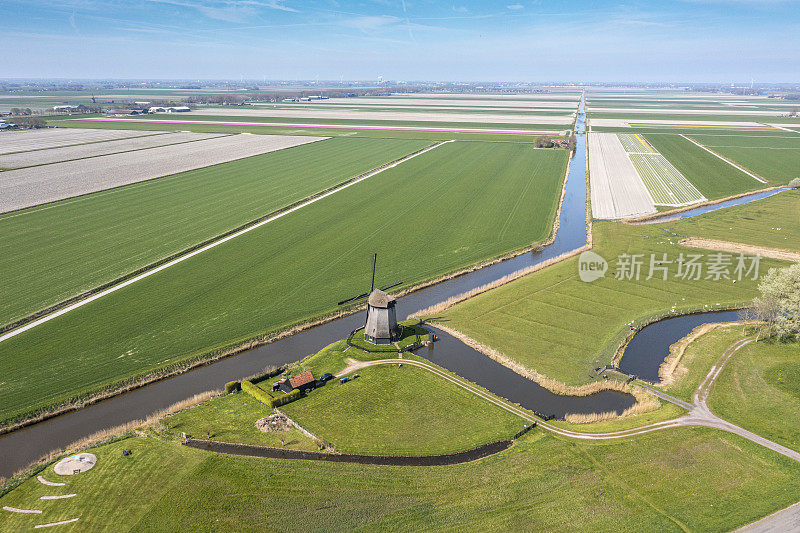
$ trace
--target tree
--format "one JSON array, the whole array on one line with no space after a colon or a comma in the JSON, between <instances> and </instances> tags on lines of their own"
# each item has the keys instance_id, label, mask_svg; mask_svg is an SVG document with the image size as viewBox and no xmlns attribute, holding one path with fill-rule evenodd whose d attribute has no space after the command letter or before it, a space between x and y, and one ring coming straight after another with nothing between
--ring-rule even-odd
<instances>
[{"instance_id":1,"label":"tree","mask_svg":"<svg viewBox=\"0 0 800 533\"><path fill-rule=\"evenodd\" d=\"M752 303L748 311L749 318L759 321L757 339L764 335L773 335L782 340L794 339L800 341L800 263L781 269L772 268L761 280L758 287L760 294Z\"/></svg>"},{"instance_id":2,"label":"tree","mask_svg":"<svg viewBox=\"0 0 800 533\"><path fill-rule=\"evenodd\" d=\"M535 141L535 146L538 148L551 148L554 146L554 142L552 138L548 136L538 136Z\"/></svg>"},{"instance_id":3,"label":"tree","mask_svg":"<svg viewBox=\"0 0 800 533\"><path fill-rule=\"evenodd\" d=\"M798 178L794 178L789 184L789 187L797 189L800 188L800 177L796 177Z\"/></svg>"}]
</instances>

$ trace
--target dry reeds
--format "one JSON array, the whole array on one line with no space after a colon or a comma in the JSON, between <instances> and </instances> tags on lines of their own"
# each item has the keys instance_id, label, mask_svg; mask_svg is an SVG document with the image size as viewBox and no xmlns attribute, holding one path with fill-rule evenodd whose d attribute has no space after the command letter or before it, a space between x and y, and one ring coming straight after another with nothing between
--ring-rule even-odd
<instances>
[{"instance_id":1,"label":"dry reeds","mask_svg":"<svg viewBox=\"0 0 800 533\"><path fill-rule=\"evenodd\" d=\"M660 407L660 402L650 393L639 387L633 387L625 386L625 391L633 395L637 402L619 415L612 411L599 413L579 414L565 414L565 420L570 423L583 424L619 419L633 416L654 410Z\"/></svg>"},{"instance_id":2,"label":"dry reeds","mask_svg":"<svg viewBox=\"0 0 800 533\"><path fill-rule=\"evenodd\" d=\"M685 353L689 346L704 335L720 327L727 326L737 326L745 324L747 322L737 321L738 322L714 323L709 323L698 326L692 330L689 334L670 346L670 350L669 354L659 368L659 380L662 385L671 385L688 373L688 369L685 365L681 364Z\"/></svg>"}]
</instances>

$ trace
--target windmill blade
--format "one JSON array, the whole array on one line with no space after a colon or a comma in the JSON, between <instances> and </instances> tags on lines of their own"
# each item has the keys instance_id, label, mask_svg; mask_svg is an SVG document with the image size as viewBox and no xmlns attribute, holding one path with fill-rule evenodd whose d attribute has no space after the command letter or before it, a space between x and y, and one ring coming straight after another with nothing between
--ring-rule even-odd
<instances>
[{"instance_id":1,"label":"windmill blade","mask_svg":"<svg viewBox=\"0 0 800 533\"><path fill-rule=\"evenodd\" d=\"M338 305L341 305L369 296L370 293L363 293L363 294L338 302L337 306Z\"/></svg>"},{"instance_id":2,"label":"windmill blade","mask_svg":"<svg viewBox=\"0 0 800 533\"><path fill-rule=\"evenodd\" d=\"M379 290L385 291L392 288L396 287L402 284L404 282L400 281L396 283L382 288Z\"/></svg>"}]
</instances>

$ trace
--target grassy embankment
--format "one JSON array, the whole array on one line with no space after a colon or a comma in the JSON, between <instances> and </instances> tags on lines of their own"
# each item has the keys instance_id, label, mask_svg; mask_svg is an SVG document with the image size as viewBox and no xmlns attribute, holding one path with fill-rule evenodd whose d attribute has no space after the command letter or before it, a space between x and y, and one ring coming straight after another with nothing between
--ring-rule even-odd
<instances>
[{"instance_id":1,"label":"grassy embankment","mask_svg":"<svg viewBox=\"0 0 800 533\"><path fill-rule=\"evenodd\" d=\"M730 207L717 211L665 225L682 235L705 238L800 252L800 191L791 190L771 197L746 204Z\"/></svg>"},{"instance_id":2,"label":"grassy embankment","mask_svg":"<svg viewBox=\"0 0 800 533\"><path fill-rule=\"evenodd\" d=\"M756 295L756 282L748 279L734 283L730 280L698 280L677 278L677 265L671 264L666 282L658 275L647 281L651 253L660 259L665 252L668 260L676 261L680 253L703 253L679 246L665 224L631 226L610 222L594 222L594 251L610 262L605 278L589 283L581 282L578 276L578 257L572 258L461 303L439 315L444 324L466 334L546 376L569 385L582 385L592 381L590 373L594 368L611 363L613 355L630 330L630 324L641 324L662 316L688 311L740 305ZM640 280L616 280L617 256L624 254L642 254L643 266ZM765 268L779 263L764 260L760 267Z\"/></svg>"},{"instance_id":3,"label":"grassy embankment","mask_svg":"<svg viewBox=\"0 0 800 533\"><path fill-rule=\"evenodd\" d=\"M0 358L0 373L6 382L0 392L0 419L7 420L153 372L226 351L246 341L336 310L337 300L361 292L368 277L372 251L379 253L379 280L386 283L402 279L406 287L542 241L550 235L563 181L568 152L534 150L528 145L504 143L449 143L231 241L3 342Z\"/></svg>"},{"instance_id":4,"label":"grassy embankment","mask_svg":"<svg viewBox=\"0 0 800 533\"><path fill-rule=\"evenodd\" d=\"M800 347L797 342L787 343L771 340L748 344L740 349L728 362L711 390L707 403L713 412L722 418L790 448L800 451Z\"/></svg>"},{"instance_id":5,"label":"grassy embankment","mask_svg":"<svg viewBox=\"0 0 800 533\"><path fill-rule=\"evenodd\" d=\"M85 474L64 478L65 488L46 487L33 478L0 499L0 505L43 510L41 515L0 514L0 529L27 529L36 524L81 517L77 523L59 527L64 531L201 529L215 531L250 531L286 528L286 516L292 516L292 527L313 531L450 528L461 525L480 530L516 528L562 530L731 530L791 504L800 499L800 465L733 435L701 428L680 428L619 441L597 442L565 440L534 430L505 452L474 462L449 467L409 468L255 459L214 454L140 436L91 449L98 457L97 466ZM39 500L40 495L77 493L68 500ZM42 474L47 479L58 479L49 466ZM132 449L132 456L122 457L122 448Z\"/></svg>"},{"instance_id":6,"label":"grassy embankment","mask_svg":"<svg viewBox=\"0 0 800 533\"><path fill-rule=\"evenodd\" d=\"M537 135L523 134L463 133L447 132L375 130L342 128L330 129L315 127L309 128L249 126L234 126L210 124L172 124L138 123L129 120L121 119L120 121L108 122L74 121L67 120L47 122L51 126L100 129L129 129L153 131L182 131L228 133L247 133L281 135L305 135L334 137L338 136L438 141L453 139L469 141L492 141L532 143ZM546 131L557 131L571 129L567 126L542 128ZM246 117L238 117L234 122L255 122ZM519 128L505 127L504 129L525 129ZM221 117L213 117L219 121Z\"/></svg>"},{"instance_id":7,"label":"grassy embankment","mask_svg":"<svg viewBox=\"0 0 800 533\"><path fill-rule=\"evenodd\" d=\"M726 136L713 136L693 135L692 138L722 156L737 163L747 169L768 180L774 185L786 185L793 179L800 176L800 136L775 138L770 137Z\"/></svg>"},{"instance_id":8,"label":"grassy embankment","mask_svg":"<svg viewBox=\"0 0 800 533\"><path fill-rule=\"evenodd\" d=\"M336 138L157 179L11 213L0 216L0 270L4 275L4 282L0 288L0 325L6 324L105 283L274 211L301 199L425 147L429 143L422 141Z\"/></svg>"}]
</instances>

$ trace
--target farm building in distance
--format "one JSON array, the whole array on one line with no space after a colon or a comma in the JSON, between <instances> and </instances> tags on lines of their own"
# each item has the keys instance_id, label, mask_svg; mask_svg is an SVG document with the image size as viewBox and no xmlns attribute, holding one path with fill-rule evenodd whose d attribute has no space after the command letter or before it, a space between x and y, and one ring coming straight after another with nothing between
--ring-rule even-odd
<instances>
[{"instance_id":1,"label":"farm building in distance","mask_svg":"<svg viewBox=\"0 0 800 533\"><path fill-rule=\"evenodd\" d=\"M169 113L188 112L192 110L189 107L185 106L153 106L148 109L148 113Z\"/></svg>"}]
</instances>

